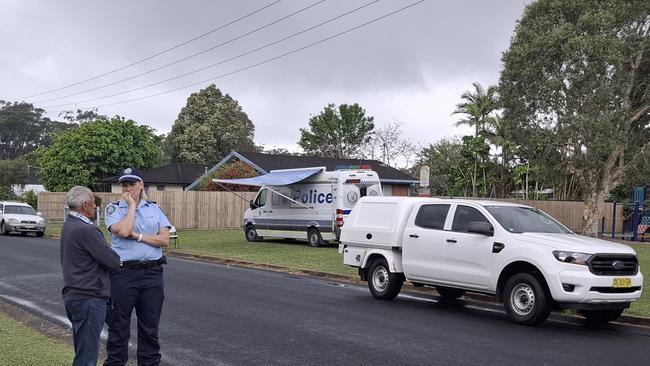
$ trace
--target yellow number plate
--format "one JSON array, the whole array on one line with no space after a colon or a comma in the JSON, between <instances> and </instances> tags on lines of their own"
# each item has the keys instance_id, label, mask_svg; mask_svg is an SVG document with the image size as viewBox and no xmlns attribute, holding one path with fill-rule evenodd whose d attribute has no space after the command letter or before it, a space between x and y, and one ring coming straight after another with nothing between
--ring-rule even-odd
<instances>
[{"instance_id":1,"label":"yellow number plate","mask_svg":"<svg viewBox=\"0 0 650 366\"><path fill-rule=\"evenodd\" d=\"M611 285L615 288L627 288L631 287L631 278L614 278L613 281L613 285Z\"/></svg>"}]
</instances>

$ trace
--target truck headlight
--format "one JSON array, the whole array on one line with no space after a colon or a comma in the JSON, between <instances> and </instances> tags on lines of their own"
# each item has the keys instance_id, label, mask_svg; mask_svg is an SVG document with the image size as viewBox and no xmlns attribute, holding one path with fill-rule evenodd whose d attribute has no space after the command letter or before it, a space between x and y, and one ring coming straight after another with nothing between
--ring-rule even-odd
<instances>
[{"instance_id":1,"label":"truck headlight","mask_svg":"<svg viewBox=\"0 0 650 366\"><path fill-rule=\"evenodd\" d=\"M8 218L7 222L8 221L10 223L18 223L18 219L14 218Z\"/></svg>"},{"instance_id":2,"label":"truck headlight","mask_svg":"<svg viewBox=\"0 0 650 366\"><path fill-rule=\"evenodd\" d=\"M557 260L566 263L582 265L586 265L587 260L591 257L591 254L578 252L564 251L553 251L553 254Z\"/></svg>"}]
</instances>

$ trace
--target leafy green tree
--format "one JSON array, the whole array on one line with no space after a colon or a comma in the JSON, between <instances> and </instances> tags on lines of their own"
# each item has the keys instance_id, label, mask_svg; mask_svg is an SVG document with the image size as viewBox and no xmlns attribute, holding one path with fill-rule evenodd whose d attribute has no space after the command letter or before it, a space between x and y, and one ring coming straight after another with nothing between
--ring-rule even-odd
<instances>
[{"instance_id":1,"label":"leafy green tree","mask_svg":"<svg viewBox=\"0 0 650 366\"><path fill-rule=\"evenodd\" d=\"M451 114L464 114L464 118L456 122L456 126L465 125L475 128L474 138L486 132L486 126L494 124L493 112L498 108L498 100L496 86L489 86L486 91L478 82L473 83L474 91L466 91L460 96L464 101L456 105L456 110ZM472 178L472 196L477 197L477 181L478 167L480 163L478 153L474 157L474 164Z\"/></svg>"},{"instance_id":2,"label":"leafy green tree","mask_svg":"<svg viewBox=\"0 0 650 366\"><path fill-rule=\"evenodd\" d=\"M182 108L167 138L171 151L172 161L186 162L210 165L214 165L233 150L248 151L257 151L253 141L254 133L254 125L237 101L228 94L224 94L213 84L188 97L186 106Z\"/></svg>"},{"instance_id":3,"label":"leafy green tree","mask_svg":"<svg viewBox=\"0 0 650 366\"><path fill-rule=\"evenodd\" d=\"M36 194L32 190L28 190L22 194L21 199L23 201L31 206L35 209L37 209L38 198Z\"/></svg>"},{"instance_id":4,"label":"leafy green tree","mask_svg":"<svg viewBox=\"0 0 650 366\"><path fill-rule=\"evenodd\" d=\"M318 115L311 117L309 121L309 129L300 128L301 136L298 143L303 149L307 155L335 158L352 158L361 157L361 147L368 143L373 133L374 125L372 116L367 116L364 109L355 103L351 105L342 104L337 108L334 104L330 104Z\"/></svg>"},{"instance_id":5,"label":"leafy green tree","mask_svg":"<svg viewBox=\"0 0 650 366\"><path fill-rule=\"evenodd\" d=\"M420 167L425 165L430 168L429 186L433 196L467 196L471 188L471 177L469 173L473 162L473 158L468 159L463 156L463 144L457 140L443 139L434 144L431 144L420 152L420 156L419 160L411 170L411 174L418 176Z\"/></svg>"},{"instance_id":6,"label":"leafy green tree","mask_svg":"<svg viewBox=\"0 0 650 366\"><path fill-rule=\"evenodd\" d=\"M491 170L491 163L489 159L490 148L484 135L477 136L462 136L461 154L466 161L472 161L471 167L467 171L473 172L469 176L472 189L472 197L486 197L493 194L492 190L494 179L492 175L488 176L486 172ZM478 171L482 171L482 177L477 176Z\"/></svg>"},{"instance_id":7,"label":"leafy green tree","mask_svg":"<svg viewBox=\"0 0 650 366\"><path fill-rule=\"evenodd\" d=\"M585 204L583 216L583 233L596 234L598 218L602 215L603 199L623 181L627 173L641 163L650 147L650 89L650 1L599 0L577 0L573 1L539 0L527 6L508 50L503 56L504 68L501 75L499 90L504 109L504 119L520 131L521 145L531 140L537 140L535 133L545 133L553 137L550 144L560 161L548 161L547 164L561 164L574 175L579 184Z\"/></svg>"},{"instance_id":8,"label":"leafy green tree","mask_svg":"<svg viewBox=\"0 0 650 366\"><path fill-rule=\"evenodd\" d=\"M144 169L158 165L162 160L163 155L161 138L155 135L154 130L147 126L137 124L133 121L117 116L111 119L100 117L95 121L83 123L76 129L57 134L51 147L39 149L40 177L46 189L50 191L68 191L72 186L79 185L88 186L96 190L100 190L104 188L100 181L116 174L123 169L131 166Z\"/></svg>"},{"instance_id":9,"label":"leafy green tree","mask_svg":"<svg viewBox=\"0 0 650 366\"><path fill-rule=\"evenodd\" d=\"M13 191L12 186L17 185L23 185L24 181L27 177L27 166L23 160L19 159L12 160L0 160L0 199L17 199Z\"/></svg>"},{"instance_id":10,"label":"leafy green tree","mask_svg":"<svg viewBox=\"0 0 650 366\"><path fill-rule=\"evenodd\" d=\"M498 177L495 181L494 191L496 197L507 197L511 183L510 171L510 167L518 147L513 138L513 131L509 129L509 125L505 124L499 114L495 114L490 120L484 133L483 134L494 148L495 154L493 158L494 167L497 171L493 172L495 178Z\"/></svg>"},{"instance_id":11,"label":"leafy green tree","mask_svg":"<svg viewBox=\"0 0 650 366\"><path fill-rule=\"evenodd\" d=\"M31 104L23 102L6 102L0 100L0 159L15 159L31 152L42 146L47 146L51 144L51 137L57 132L71 128L75 126L67 123L52 121L49 118L43 117L44 110L36 108Z\"/></svg>"}]
</instances>

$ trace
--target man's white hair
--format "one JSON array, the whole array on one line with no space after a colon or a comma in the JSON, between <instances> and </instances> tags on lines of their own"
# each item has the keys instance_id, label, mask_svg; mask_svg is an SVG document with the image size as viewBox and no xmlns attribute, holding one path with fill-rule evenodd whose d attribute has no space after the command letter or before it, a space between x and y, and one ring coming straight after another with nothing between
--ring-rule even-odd
<instances>
[{"instance_id":1,"label":"man's white hair","mask_svg":"<svg viewBox=\"0 0 650 366\"><path fill-rule=\"evenodd\" d=\"M82 204L85 202L94 200L92 192L89 188L82 186L76 186L71 188L66 195L65 200L68 207L72 210L76 210L80 209Z\"/></svg>"}]
</instances>

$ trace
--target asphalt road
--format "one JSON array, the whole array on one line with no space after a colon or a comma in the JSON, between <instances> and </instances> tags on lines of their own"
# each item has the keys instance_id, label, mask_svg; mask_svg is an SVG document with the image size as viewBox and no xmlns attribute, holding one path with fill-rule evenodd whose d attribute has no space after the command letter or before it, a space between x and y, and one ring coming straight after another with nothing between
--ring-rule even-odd
<instances>
[{"instance_id":1,"label":"asphalt road","mask_svg":"<svg viewBox=\"0 0 650 366\"><path fill-rule=\"evenodd\" d=\"M453 365L640 365L647 364L650 329L613 323L594 328L557 316L534 328L511 324L500 309L482 303L465 301L446 303L419 295L402 295L390 302L375 300L365 287L340 284L321 279L294 276L280 273L170 258L165 270L166 296L160 332L164 364L173 365ZM0 300L12 303L60 324L66 324L60 292L62 283L57 240L15 236L0 236ZM131 342L135 344L135 330Z\"/></svg>"}]
</instances>

